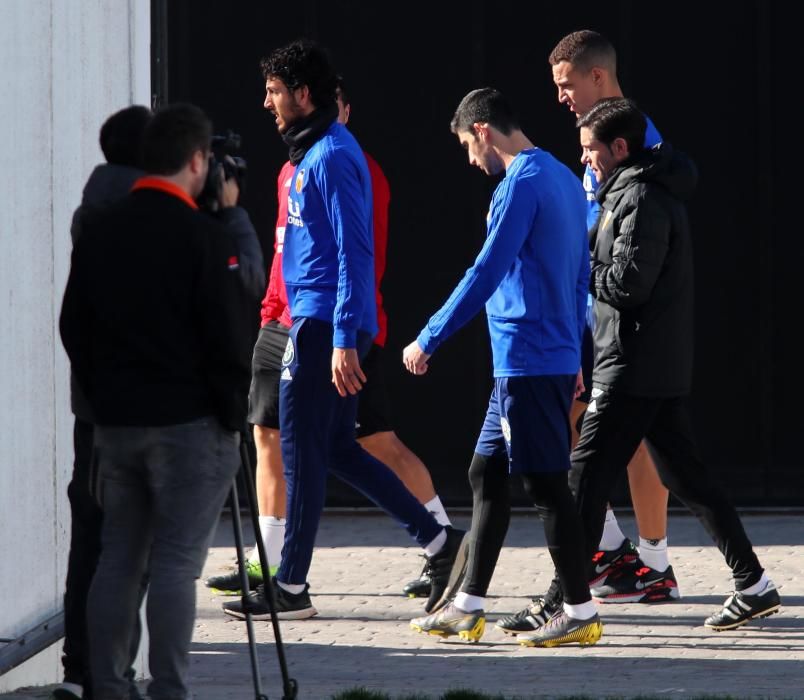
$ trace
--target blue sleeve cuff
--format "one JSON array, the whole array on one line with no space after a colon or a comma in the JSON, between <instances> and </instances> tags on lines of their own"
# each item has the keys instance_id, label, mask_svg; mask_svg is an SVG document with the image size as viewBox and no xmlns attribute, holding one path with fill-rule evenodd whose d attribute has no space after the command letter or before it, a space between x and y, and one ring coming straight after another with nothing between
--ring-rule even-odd
<instances>
[{"instance_id":1,"label":"blue sleeve cuff","mask_svg":"<svg viewBox=\"0 0 804 700\"><path fill-rule=\"evenodd\" d=\"M437 348L439 344L433 337L428 328L424 328L417 338L417 343L424 353L432 355Z\"/></svg>"},{"instance_id":2,"label":"blue sleeve cuff","mask_svg":"<svg viewBox=\"0 0 804 700\"><path fill-rule=\"evenodd\" d=\"M335 327L334 331L333 340L333 347L344 349L353 349L357 347L357 331L353 330Z\"/></svg>"}]
</instances>

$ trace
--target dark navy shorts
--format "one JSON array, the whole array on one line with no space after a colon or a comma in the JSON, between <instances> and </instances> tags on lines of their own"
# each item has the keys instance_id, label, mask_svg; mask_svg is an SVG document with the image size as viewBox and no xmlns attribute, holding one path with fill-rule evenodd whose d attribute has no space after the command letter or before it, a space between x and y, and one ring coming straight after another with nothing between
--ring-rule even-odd
<instances>
[{"instance_id":1,"label":"dark navy shorts","mask_svg":"<svg viewBox=\"0 0 804 700\"><path fill-rule=\"evenodd\" d=\"M569 414L578 375L544 375L540 376L496 378L485 420L475 449L476 453L486 456L508 453L510 473L549 473L569 470L571 437L570 433Z\"/></svg>"},{"instance_id":2,"label":"dark navy shorts","mask_svg":"<svg viewBox=\"0 0 804 700\"><path fill-rule=\"evenodd\" d=\"M248 399L248 423L279 430L279 386L283 355L288 345L289 329L273 320L261 328L254 348L252 362L252 377ZM361 361L361 366L368 380L359 394L356 428L358 438L365 437L381 432L393 430L390 406L382 365L382 348L373 343L368 353Z\"/></svg>"}]
</instances>

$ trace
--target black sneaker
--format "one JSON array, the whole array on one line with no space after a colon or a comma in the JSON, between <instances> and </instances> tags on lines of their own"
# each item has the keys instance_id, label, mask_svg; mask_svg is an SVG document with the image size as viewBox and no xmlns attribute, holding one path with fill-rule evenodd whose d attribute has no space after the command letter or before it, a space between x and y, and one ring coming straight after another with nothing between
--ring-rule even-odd
<instances>
[{"instance_id":1,"label":"black sneaker","mask_svg":"<svg viewBox=\"0 0 804 700\"><path fill-rule=\"evenodd\" d=\"M427 558L427 565L431 581L431 591L424 608L426 613L433 613L445 605L457 591L461 584L465 574L468 552L468 532L445 525L446 541L440 550L432 556Z\"/></svg>"},{"instance_id":2,"label":"black sneaker","mask_svg":"<svg viewBox=\"0 0 804 700\"><path fill-rule=\"evenodd\" d=\"M603 585L591 588L592 597L600 602L611 603L658 603L679 599L681 594L671 565L663 573L647 566L638 558L635 562L622 565L608 577Z\"/></svg>"},{"instance_id":3,"label":"black sneaker","mask_svg":"<svg viewBox=\"0 0 804 700\"><path fill-rule=\"evenodd\" d=\"M312 605L309 594L309 584L305 584L305 590L298 594L292 594L281 587L273 577L273 589L275 594L277 619L293 620L304 619L317 615L317 611ZM244 620L247 611L254 620L271 620L270 608L264 592L264 584L260 584L254 592L249 593L245 599L246 605L245 612L242 599L229 602L222 605L224 612L233 617Z\"/></svg>"},{"instance_id":4,"label":"black sneaker","mask_svg":"<svg viewBox=\"0 0 804 700\"><path fill-rule=\"evenodd\" d=\"M753 619L768 617L780 610L780 597L776 588L772 581L769 581L764 590L757 594L751 595L736 591L726 600L722 609L705 620L704 625L716 631L721 631L738 628Z\"/></svg>"},{"instance_id":5,"label":"black sneaker","mask_svg":"<svg viewBox=\"0 0 804 700\"><path fill-rule=\"evenodd\" d=\"M222 595L241 595L241 584L239 571L236 567L235 570L228 574L224 574L210 577L204 584L215 592ZM263 583L263 575L260 562L250 560L246 562L246 570L250 591L256 590L257 586ZM273 566L271 574L275 573Z\"/></svg>"},{"instance_id":6,"label":"black sneaker","mask_svg":"<svg viewBox=\"0 0 804 700\"><path fill-rule=\"evenodd\" d=\"M636 561L639 557L639 553L637 548L630 539L626 537L621 545L615 550L610 551L602 550L597 551L592 558L592 565L589 582L590 588L599 585L612 573L618 568L625 564L630 564Z\"/></svg>"},{"instance_id":7,"label":"black sneaker","mask_svg":"<svg viewBox=\"0 0 804 700\"><path fill-rule=\"evenodd\" d=\"M547 623L549 619L559 611L559 606L554 607L541 595L535 599L527 607L514 614L497 619L496 628L507 634L516 635L535 631Z\"/></svg>"},{"instance_id":8,"label":"black sneaker","mask_svg":"<svg viewBox=\"0 0 804 700\"><path fill-rule=\"evenodd\" d=\"M426 561L418 578L407 583L402 590L404 595L410 598L429 597L431 590L431 581L429 569L429 563Z\"/></svg>"}]
</instances>

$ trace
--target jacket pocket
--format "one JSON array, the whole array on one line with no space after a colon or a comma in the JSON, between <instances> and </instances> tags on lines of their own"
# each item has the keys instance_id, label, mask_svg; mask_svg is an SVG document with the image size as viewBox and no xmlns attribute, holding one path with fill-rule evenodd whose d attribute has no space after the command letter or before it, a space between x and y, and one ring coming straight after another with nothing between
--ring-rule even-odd
<instances>
[{"instance_id":1,"label":"jacket pocket","mask_svg":"<svg viewBox=\"0 0 804 700\"><path fill-rule=\"evenodd\" d=\"M625 357L626 351L631 358L640 354L645 332L643 328L642 314L637 311L628 310L618 313L615 334L618 349Z\"/></svg>"}]
</instances>

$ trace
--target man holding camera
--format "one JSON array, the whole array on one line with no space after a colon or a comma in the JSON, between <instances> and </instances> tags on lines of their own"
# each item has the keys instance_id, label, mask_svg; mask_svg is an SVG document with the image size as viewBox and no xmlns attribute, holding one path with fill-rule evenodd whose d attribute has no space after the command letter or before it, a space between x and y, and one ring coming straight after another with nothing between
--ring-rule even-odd
<instances>
[{"instance_id":1,"label":"man holding camera","mask_svg":"<svg viewBox=\"0 0 804 700\"><path fill-rule=\"evenodd\" d=\"M261 248L256 232L248 214L244 208L237 206L245 180L246 167L244 159L232 157L227 151L239 149L239 136L230 132L225 136L212 136L212 150L207 177L201 194L196 198L200 209L213 215L222 225L233 240L239 255L239 271L249 293L257 297L264 291L266 279L265 266Z\"/></svg>"},{"instance_id":2,"label":"man holding camera","mask_svg":"<svg viewBox=\"0 0 804 700\"><path fill-rule=\"evenodd\" d=\"M254 300L247 292L239 270L239 254L231 236L211 217L198 211L194 198L202 191L209 165L211 125L201 109L181 103L160 110L144 130L143 165L149 175L138 180L129 195L88 222L75 247L60 320L62 338L78 382L90 403L95 421L94 456L100 471L99 499L104 513L99 564L89 592L88 623L94 700L120 699L128 693L127 669L138 610L140 585L146 572L150 575L147 618L150 634L151 699L187 698L186 675L195 614L195 579L200 575L213 529L239 463L237 431L243 428L250 371L250 313Z\"/></svg>"}]
</instances>

